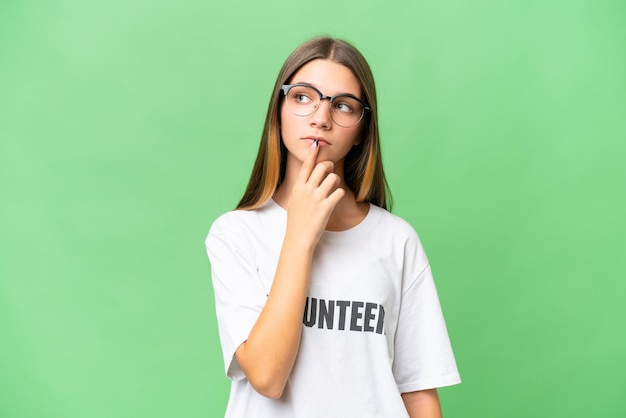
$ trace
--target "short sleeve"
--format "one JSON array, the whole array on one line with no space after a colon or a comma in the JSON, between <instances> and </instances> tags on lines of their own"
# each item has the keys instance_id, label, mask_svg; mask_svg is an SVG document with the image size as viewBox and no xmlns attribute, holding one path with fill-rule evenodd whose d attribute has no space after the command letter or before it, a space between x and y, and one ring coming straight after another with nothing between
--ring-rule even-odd
<instances>
[{"instance_id":1,"label":"short sleeve","mask_svg":"<svg viewBox=\"0 0 626 418\"><path fill-rule=\"evenodd\" d=\"M408 282L402 294L397 327L394 342L394 351L393 372L400 392L403 393L452 385L460 383L460 379L434 282L430 266L426 264L414 279ZM425 259L425 253L419 256Z\"/></svg>"},{"instance_id":2,"label":"short sleeve","mask_svg":"<svg viewBox=\"0 0 626 418\"><path fill-rule=\"evenodd\" d=\"M264 287L258 277L254 251L245 237L245 232L240 230L236 224L223 216L215 221L205 241L207 251L211 266L211 273L216 305L216 311L221 345L224 358L226 373L228 377L234 380L239 380L245 377L234 355L238 347L246 341L252 328L256 322L265 303L267 297Z\"/></svg>"}]
</instances>

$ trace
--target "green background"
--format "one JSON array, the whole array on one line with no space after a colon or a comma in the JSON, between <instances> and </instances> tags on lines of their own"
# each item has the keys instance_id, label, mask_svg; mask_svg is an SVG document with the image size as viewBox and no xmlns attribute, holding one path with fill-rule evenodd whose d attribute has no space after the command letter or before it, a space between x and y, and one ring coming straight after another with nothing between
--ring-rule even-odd
<instances>
[{"instance_id":1,"label":"green background","mask_svg":"<svg viewBox=\"0 0 626 418\"><path fill-rule=\"evenodd\" d=\"M626 4L623 0L549 1L332 1L218 2L191 0L33 1L1 0L0 13L0 414L1 418L216 417L223 415L228 392L219 346L209 268L202 242L213 219L237 203L251 170L271 88L284 58L303 40L324 33L348 39L361 49L373 68L378 86L384 158L395 201L394 212L409 220L419 232L431 260L463 383L440 391L446 417L626 417L625 379L626 186Z\"/></svg>"}]
</instances>

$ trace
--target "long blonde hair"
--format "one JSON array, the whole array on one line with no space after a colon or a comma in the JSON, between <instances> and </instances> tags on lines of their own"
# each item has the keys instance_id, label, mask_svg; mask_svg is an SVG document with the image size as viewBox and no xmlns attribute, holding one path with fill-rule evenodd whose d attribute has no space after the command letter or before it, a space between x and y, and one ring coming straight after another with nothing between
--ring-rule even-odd
<instances>
[{"instance_id":1,"label":"long blonde hair","mask_svg":"<svg viewBox=\"0 0 626 418\"><path fill-rule=\"evenodd\" d=\"M245 192L236 209L254 209L260 207L272 197L284 178L287 152L281 139L280 128L280 106L282 102L281 86L289 82L291 78L302 66L315 59L326 59L345 66L351 70L361 85L364 100L370 107L363 120L364 126L361 132L361 141L351 149L344 159L344 178L347 185L355 195L357 201L368 202L389 210L391 206L390 194L383 168L379 140L377 104L375 85L371 70L366 60L356 48L346 41L323 36L314 38L302 44L292 52L283 65L276 80L269 105L257 157Z\"/></svg>"}]
</instances>

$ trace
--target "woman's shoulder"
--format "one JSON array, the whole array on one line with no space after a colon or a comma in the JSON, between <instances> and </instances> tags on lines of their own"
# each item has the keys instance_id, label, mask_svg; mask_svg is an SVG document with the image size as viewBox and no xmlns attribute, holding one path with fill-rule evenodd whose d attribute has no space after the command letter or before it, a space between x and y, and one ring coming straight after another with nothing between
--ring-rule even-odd
<instances>
[{"instance_id":1,"label":"woman's shoulder","mask_svg":"<svg viewBox=\"0 0 626 418\"><path fill-rule=\"evenodd\" d=\"M254 228L280 218L282 209L272 200L259 208L249 210L241 209L237 209L225 212L217 217L212 224L209 230L209 235L216 235L228 233L236 233L250 228Z\"/></svg>"},{"instance_id":2,"label":"woman's shoulder","mask_svg":"<svg viewBox=\"0 0 626 418\"><path fill-rule=\"evenodd\" d=\"M404 236L417 238L417 233L414 227L406 220L400 216L380 207L371 204L371 210L373 210L373 214L377 219L378 226L383 228L391 233L395 235L399 234Z\"/></svg>"}]
</instances>

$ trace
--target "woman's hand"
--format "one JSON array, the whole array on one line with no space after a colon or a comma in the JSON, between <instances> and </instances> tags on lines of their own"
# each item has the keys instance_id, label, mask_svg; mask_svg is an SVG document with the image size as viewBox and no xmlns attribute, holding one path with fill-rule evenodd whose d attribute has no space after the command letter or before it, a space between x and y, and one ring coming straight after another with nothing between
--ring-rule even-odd
<instances>
[{"instance_id":1,"label":"woman's hand","mask_svg":"<svg viewBox=\"0 0 626 418\"><path fill-rule=\"evenodd\" d=\"M345 194L344 190L339 187L341 180L339 176L334 173L334 163L330 161L316 162L319 151L319 145L314 141L303 163L292 191L287 208L288 215L287 228L287 234L297 234L296 240L311 250L314 248L327 224L330 216L336 206Z\"/></svg>"}]
</instances>

